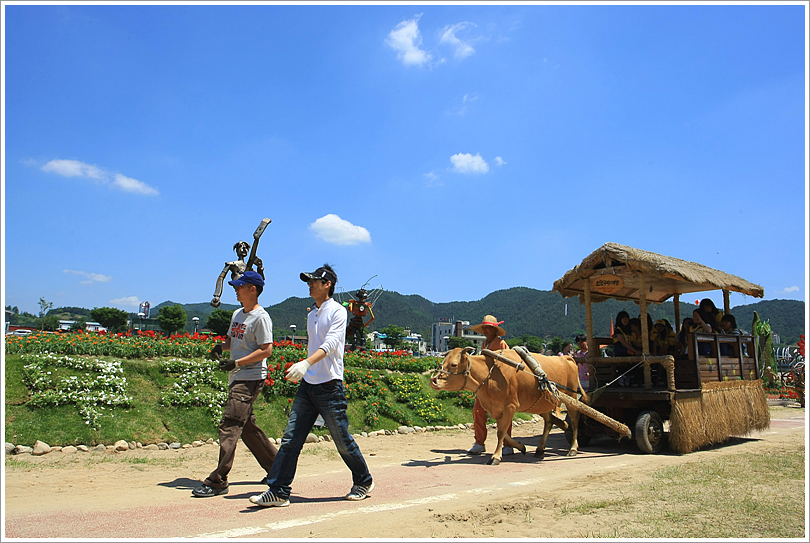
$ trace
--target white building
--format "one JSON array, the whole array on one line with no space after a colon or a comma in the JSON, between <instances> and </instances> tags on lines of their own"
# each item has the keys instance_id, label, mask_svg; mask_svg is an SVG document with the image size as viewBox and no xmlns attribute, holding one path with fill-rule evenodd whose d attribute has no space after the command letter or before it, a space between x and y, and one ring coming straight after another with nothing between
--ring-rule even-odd
<instances>
[{"instance_id":1,"label":"white building","mask_svg":"<svg viewBox=\"0 0 810 543\"><path fill-rule=\"evenodd\" d=\"M427 343L420 334L412 334L410 330L405 329L403 340L403 342L410 344L410 350L416 351L422 354L426 354L427 350ZM369 349L380 351L390 350L390 347L383 342L387 336L377 331L371 331L367 336L367 344Z\"/></svg>"},{"instance_id":2,"label":"white building","mask_svg":"<svg viewBox=\"0 0 810 543\"><path fill-rule=\"evenodd\" d=\"M431 331L431 350L438 352L445 352L449 350L448 339L451 337L457 337L466 339L472 342L476 349L480 349L485 339L483 335L476 332L471 329L469 321L463 321L459 320L454 323L444 322L433 323Z\"/></svg>"},{"instance_id":3,"label":"white building","mask_svg":"<svg viewBox=\"0 0 810 543\"><path fill-rule=\"evenodd\" d=\"M106 332L107 330L100 323L94 322L86 322L86 326L85 331L90 332ZM58 330L69 330L71 326L76 322L74 321L64 320L60 320Z\"/></svg>"}]
</instances>

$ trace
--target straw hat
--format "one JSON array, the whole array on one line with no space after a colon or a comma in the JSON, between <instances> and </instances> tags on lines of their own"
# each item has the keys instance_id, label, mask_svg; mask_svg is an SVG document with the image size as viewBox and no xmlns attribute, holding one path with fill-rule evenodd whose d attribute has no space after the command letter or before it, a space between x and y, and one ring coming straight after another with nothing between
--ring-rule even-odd
<instances>
[{"instance_id":1,"label":"straw hat","mask_svg":"<svg viewBox=\"0 0 810 543\"><path fill-rule=\"evenodd\" d=\"M484 318L482 323L478 325L471 326L472 330L482 334L484 334L483 329L484 326L488 326L495 327L497 331L497 336L504 336L506 332L499 325L505 321L498 321L494 316L490 315L486 315Z\"/></svg>"}]
</instances>

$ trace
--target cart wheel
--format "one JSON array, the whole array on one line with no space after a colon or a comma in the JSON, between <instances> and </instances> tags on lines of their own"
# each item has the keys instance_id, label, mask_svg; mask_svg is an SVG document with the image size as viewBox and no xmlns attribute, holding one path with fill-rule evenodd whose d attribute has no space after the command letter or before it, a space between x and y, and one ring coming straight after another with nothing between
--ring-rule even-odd
<instances>
[{"instance_id":1,"label":"cart wheel","mask_svg":"<svg viewBox=\"0 0 810 543\"><path fill-rule=\"evenodd\" d=\"M643 411L636 420L634 436L638 447L642 452L649 453L657 453L661 451L664 444L664 433L663 422L659 414L654 411Z\"/></svg>"},{"instance_id":2,"label":"cart wheel","mask_svg":"<svg viewBox=\"0 0 810 543\"><path fill-rule=\"evenodd\" d=\"M577 437L578 445L585 447L590 443L592 435L585 425L584 422L584 415L580 415L578 436ZM571 445L573 441L573 426L569 415L567 413L565 420L567 424L567 428L564 432L568 444Z\"/></svg>"}]
</instances>

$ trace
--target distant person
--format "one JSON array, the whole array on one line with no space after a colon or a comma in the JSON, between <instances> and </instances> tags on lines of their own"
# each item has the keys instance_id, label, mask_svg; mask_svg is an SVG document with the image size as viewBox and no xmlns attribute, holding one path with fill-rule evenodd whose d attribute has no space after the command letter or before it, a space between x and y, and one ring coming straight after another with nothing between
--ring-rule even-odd
<instances>
[{"instance_id":1,"label":"distant person","mask_svg":"<svg viewBox=\"0 0 810 543\"><path fill-rule=\"evenodd\" d=\"M676 335L676 350L677 356L684 356L688 355L688 349L689 335L694 322L691 317L684 317L680 330Z\"/></svg>"},{"instance_id":2,"label":"distant person","mask_svg":"<svg viewBox=\"0 0 810 543\"><path fill-rule=\"evenodd\" d=\"M703 313L703 320L710 325L715 333L720 332L721 327L720 322L724 314L723 311L717 308L712 300L708 298L705 298L699 302L699 308Z\"/></svg>"},{"instance_id":3,"label":"distant person","mask_svg":"<svg viewBox=\"0 0 810 543\"><path fill-rule=\"evenodd\" d=\"M617 314L616 318L613 336L613 356L624 356L641 354L631 345L630 338L631 334L629 314L625 311L621 311Z\"/></svg>"},{"instance_id":4,"label":"distant person","mask_svg":"<svg viewBox=\"0 0 810 543\"><path fill-rule=\"evenodd\" d=\"M498 321L493 315L486 315L481 324L475 325L470 329L485 336L481 349L487 349L493 351L504 350L508 350L509 346L502 338L506 332L500 325L505 321ZM481 405L476 397L472 412L473 416L474 434L474 445L466 452L471 455L479 455L485 452L485 442L487 435L487 421L488 413ZM514 453L513 448L505 446L502 449L502 455L509 455ZM506 433L511 437L512 427L511 422Z\"/></svg>"},{"instance_id":5,"label":"distant person","mask_svg":"<svg viewBox=\"0 0 810 543\"><path fill-rule=\"evenodd\" d=\"M720 321L720 326L722 333L732 335L742 335L742 331L738 328L735 317L731 313L723 315ZM736 356L736 350L732 344L724 343L720 343L721 356ZM747 347L744 343L743 348L743 355L747 357Z\"/></svg>"},{"instance_id":6,"label":"distant person","mask_svg":"<svg viewBox=\"0 0 810 543\"><path fill-rule=\"evenodd\" d=\"M574 353L572 342L565 342L562 349L558 354L558 356L573 356L573 351Z\"/></svg>"},{"instance_id":7,"label":"distant person","mask_svg":"<svg viewBox=\"0 0 810 543\"><path fill-rule=\"evenodd\" d=\"M738 335L742 335L742 331L737 327L736 319L733 315L729 313L724 315L721 319L720 324L723 333L727 334Z\"/></svg>"},{"instance_id":8,"label":"distant person","mask_svg":"<svg viewBox=\"0 0 810 543\"><path fill-rule=\"evenodd\" d=\"M642 345L642 339L641 320L638 318L632 318L629 323L630 325L630 333L628 340L633 350L636 354L640 354L643 352Z\"/></svg>"},{"instance_id":9,"label":"distant person","mask_svg":"<svg viewBox=\"0 0 810 543\"><path fill-rule=\"evenodd\" d=\"M708 314L699 308L694 310L692 316L693 324L690 331L693 333L700 333L704 334L713 333L717 333L718 329L713 329L712 325L709 321L714 319ZM711 344L706 341L698 341L698 354L701 356L711 356Z\"/></svg>"},{"instance_id":10,"label":"distant person","mask_svg":"<svg viewBox=\"0 0 810 543\"><path fill-rule=\"evenodd\" d=\"M231 359L219 361L219 369L229 372L228 396L219 428L219 462L216 469L205 479L202 486L195 488L191 493L196 497L211 497L228 493L228 474L232 468L238 441L240 437L265 472L271 472L277 452L276 448L257 424L253 409L253 404L264 386L266 377L266 359L272 354L272 320L257 300L265 285L261 275L254 271L247 271L228 283L235 288L237 299L243 307L233 313L225 341L215 346L211 353L212 358L219 359L223 351L230 351Z\"/></svg>"},{"instance_id":11,"label":"distant person","mask_svg":"<svg viewBox=\"0 0 810 543\"><path fill-rule=\"evenodd\" d=\"M359 447L350 433L344 384L344 351L348 316L345 308L332 298L338 278L331 266L326 264L313 272L300 274L300 279L308 284L310 296L314 299L314 307L307 315L308 357L288 368L286 378L293 383L300 383L292 404L288 421L276 459L265 481L269 487L264 493L250 497L250 502L262 506L288 507L300 452L319 415L323 418L340 455L352 474L353 486L344 499L355 501L366 499L374 488L374 482Z\"/></svg>"},{"instance_id":12,"label":"distant person","mask_svg":"<svg viewBox=\"0 0 810 543\"><path fill-rule=\"evenodd\" d=\"M583 389L588 390L590 364L586 361L581 361L577 360L580 384L582 385ZM588 348L587 337L583 334L578 334L575 338L575 342L578 346L578 350L574 354L575 359L582 358L586 358L588 355Z\"/></svg>"},{"instance_id":13,"label":"distant person","mask_svg":"<svg viewBox=\"0 0 810 543\"><path fill-rule=\"evenodd\" d=\"M656 321L652 331L651 338L652 345L651 354L655 356L675 355L677 350L676 334L669 323L666 319L660 319Z\"/></svg>"}]
</instances>

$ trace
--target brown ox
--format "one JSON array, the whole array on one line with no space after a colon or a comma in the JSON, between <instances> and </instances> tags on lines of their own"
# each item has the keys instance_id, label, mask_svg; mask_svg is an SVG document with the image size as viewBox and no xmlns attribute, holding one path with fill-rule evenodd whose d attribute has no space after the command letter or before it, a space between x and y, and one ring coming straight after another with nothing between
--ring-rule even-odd
<instances>
[{"instance_id":1,"label":"brown ox","mask_svg":"<svg viewBox=\"0 0 810 543\"><path fill-rule=\"evenodd\" d=\"M484 355L472 355L465 349L455 348L446 355L441 368L431 379L431 387L435 390L469 390L475 392L480 403L497 423L498 442L489 464L498 465L502 459L501 451L504 444L518 449L525 455L526 447L506 434L516 412L540 414L544 421L543 434L534 455L543 458L547 438L551 429L551 415L557 406L538 387L538 379L526 367L522 370ZM576 399L576 391L580 391L587 402L587 397L579 382L577 365L571 356L547 356L531 353L546 373L549 380L568 389L558 388L559 394L567 394ZM575 456L578 451L577 435L579 414L575 409L568 409L572 429L572 441L568 456ZM513 350L507 349L496 352L513 360L517 363L522 363L520 356Z\"/></svg>"}]
</instances>

